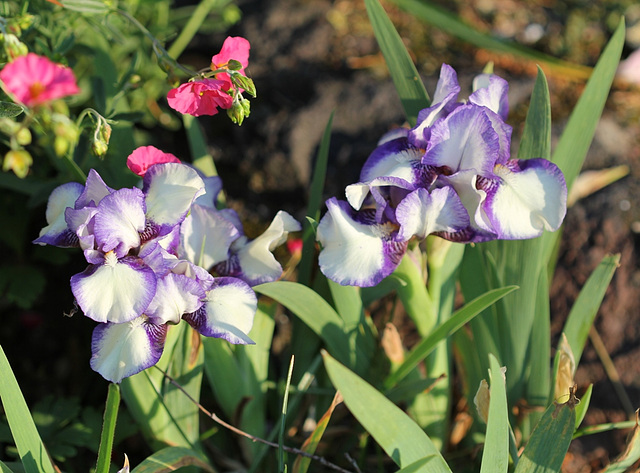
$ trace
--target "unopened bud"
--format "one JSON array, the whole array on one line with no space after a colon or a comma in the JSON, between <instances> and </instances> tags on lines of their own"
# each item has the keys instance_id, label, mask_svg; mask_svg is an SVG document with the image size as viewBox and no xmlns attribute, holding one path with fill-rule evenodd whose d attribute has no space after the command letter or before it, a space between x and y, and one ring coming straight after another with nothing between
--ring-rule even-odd
<instances>
[{"instance_id":1,"label":"unopened bud","mask_svg":"<svg viewBox=\"0 0 640 473\"><path fill-rule=\"evenodd\" d=\"M54 151L56 156L60 157L64 156L69 149L70 145L69 141L62 136L56 136L54 140Z\"/></svg>"},{"instance_id":2,"label":"unopened bud","mask_svg":"<svg viewBox=\"0 0 640 473\"><path fill-rule=\"evenodd\" d=\"M232 71L237 71L241 69L242 69L242 65L239 61L232 59L230 59L227 64L227 68Z\"/></svg>"},{"instance_id":3,"label":"unopened bud","mask_svg":"<svg viewBox=\"0 0 640 473\"><path fill-rule=\"evenodd\" d=\"M20 127L15 136L16 138L17 143L22 146L25 146L30 144L32 140L32 136L30 131L28 128L24 127Z\"/></svg>"},{"instance_id":4,"label":"unopened bud","mask_svg":"<svg viewBox=\"0 0 640 473\"><path fill-rule=\"evenodd\" d=\"M240 126L245 118L249 116L250 112L250 105L249 101L245 99L240 95L239 100L235 100L231 108L227 110L227 114L232 121Z\"/></svg>"},{"instance_id":5,"label":"unopened bud","mask_svg":"<svg viewBox=\"0 0 640 473\"><path fill-rule=\"evenodd\" d=\"M16 35L12 34L4 34L4 40L3 44L4 50L10 62L18 57L27 55L29 51L26 45L20 41Z\"/></svg>"},{"instance_id":6,"label":"unopened bud","mask_svg":"<svg viewBox=\"0 0 640 473\"><path fill-rule=\"evenodd\" d=\"M101 157L105 155L108 149L108 147L107 143L102 140L98 139L99 140L94 140L92 143L92 153L98 157Z\"/></svg>"},{"instance_id":7,"label":"unopened bud","mask_svg":"<svg viewBox=\"0 0 640 473\"><path fill-rule=\"evenodd\" d=\"M5 154L3 165L3 171L13 170L13 171L17 177L22 178L26 177L33 162L31 155L25 150L11 150Z\"/></svg>"}]
</instances>

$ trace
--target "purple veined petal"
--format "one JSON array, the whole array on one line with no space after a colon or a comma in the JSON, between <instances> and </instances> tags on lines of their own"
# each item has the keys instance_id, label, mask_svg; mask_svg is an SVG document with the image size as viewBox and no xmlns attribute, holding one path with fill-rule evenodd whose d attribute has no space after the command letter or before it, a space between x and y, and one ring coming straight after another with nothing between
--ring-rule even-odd
<instances>
[{"instance_id":1,"label":"purple veined petal","mask_svg":"<svg viewBox=\"0 0 640 473\"><path fill-rule=\"evenodd\" d=\"M243 281L236 278L222 277L215 279L214 283L207 293L203 306L197 311L183 317L192 327L204 336L222 338L233 344L254 344L248 335L253 325L253 321L257 307L257 298L254 291Z\"/></svg>"},{"instance_id":2,"label":"purple veined petal","mask_svg":"<svg viewBox=\"0 0 640 473\"><path fill-rule=\"evenodd\" d=\"M469 102L480 106L484 106L496 113L504 120L506 120L509 112L508 95L509 86L507 81L500 77L493 74L480 74L473 79L473 88L474 92L469 96Z\"/></svg>"},{"instance_id":3,"label":"purple veined petal","mask_svg":"<svg viewBox=\"0 0 640 473\"><path fill-rule=\"evenodd\" d=\"M445 102L451 94L455 93L454 102L457 98L457 94L460 92L460 88L455 70L449 64L442 64L439 77L433 97L433 103Z\"/></svg>"},{"instance_id":4,"label":"purple veined petal","mask_svg":"<svg viewBox=\"0 0 640 473\"><path fill-rule=\"evenodd\" d=\"M409 131L407 138L410 144L418 148L423 149L427 148L431 135L432 127L440 120L447 116L450 112L452 107L450 105L455 102L459 89L458 91L450 93L443 101L439 102L434 101L434 105L419 112L417 118L417 125Z\"/></svg>"},{"instance_id":5,"label":"purple veined petal","mask_svg":"<svg viewBox=\"0 0 640 473\"><path fill-rule=\"evenodd\" d=\"M175 226L168 234L162 237L155 239L161 247L171 254L177 255L178 250L180 245L180 226Z\"/></svg>"},{"instance_id":6,"label":"purple veined petal","mask_svg":"<svg viewBox=\"0 0 640 473\"><path fill-rule=\"evenodd\" d=\"M208 270L216 264L227 259L231 244L240 237L240 233L230 221L225 219L223 214L212 208L194 204L191 208L191 212L180 225L180 246L179 253L181 257Z\"/></svg>"},{"instance_id":7,"label":"purple veined petal","mask_svg":"<svg viewBox=\"0 0 640 473\"><path fill-rule=\"evenodd\" d=\"M142 191L136 188L124 188L115 191L102 199L98 206L98 211L94 218L94 232L97 248L104 252L114 251L119 259L123 257L133 248L139 247L141 243L140 234L145 228L145 200Z\"/></svg>"},{"instance_id":8,"label":"purple veined petal","mask_svg":"<svg viewBox=\"0 0 640 473\"><path fill-rule=\"evenodd\" d=\"M470 237L470 220L467 212L454 189L448 186L441 188L436 188L430 193L424 188L418 189L406 196L396 209L396 217L400 225L400 229L398 233L398 240L407 241L414 235L423 240L431 233L441 232L451 235L459 233L463 240Z\"/></svg>"},{"instance_id":9,"label":"purple veined petal","mask_svg":"<svg viewBox=\"0 0 640 473\"><path fill-rule=\"evenodd\" d=\"M231 252L236 255L239 272L238 277L246 282L251 286L279 279L282 274L282 268L280 264L271 253L275 248L285 242L289 233L301 230L301 224L285 211L279 211L267 229L258 237L250 241L243 237L235 241L231 247Z\"/></svg>"},{"instance_id":10,"label":"purple veined petal","mask_svg":"<svg viewBox=\"0 0 640 473\"><path fill-rule=\"evenodd\" d=\"M73 247L78 246L77 236L73 230L69 228L65 216L65 212L67 208L73 208L77 199L81 194L85 187L80 184L75 182L70 182L57 187L51 193L49 197L45 214L47 225L40 231L39 237L32 242L41 245L50 245L62 247Z\"/></svg>"},{"instance_id":11,"label":"purple veined petal","mask_svg":"<svg viewBox=\"0 0 640 473\"><path fill-rule=\"evenodd\" d=\"M158 279L155 295L153 299L145 311L145 313L154 324L163 324L167 323L176 324L180 322L182 315L195 312L202 306L202 301L205 297L205 290L193 279L181 274L170 273L165 276Z\"/></svg>"},{"instance_id":12,"label":"purple veined petal","mask_svg":"<svg viewBox=\"0 0 640 473\"><path fill-rule=\"evenodd\" d=\"M155 295L157 282L155 273L138 258L128 257L118 260L112 251L105 255L104 265L91 265L86 270L71 277L71 286L72 292L78 304L86 316L100 323L112 322L119 323L131 321L143 313Z\"/></svg>"},{"instance_id":13,"label":"purple veined petal","mask_svg":"<svg viewBox=\"0 0 640 473\"><path fill-rule=\"evenodd\" d=\"M500 138L487 114L491 112L484 108L473 105L466 105L458 108L444 119L438 122L433 128L431 134L431 140L422 160L423 164L440 168L447 168L453 173L463 170L473 169L477 174L489 177L493 177L493 168L500 156Z\"/></svg>"},{"instance_id":14,"label":"purple veined petal","mask_svg":"<svg viewBox=\"0 0 640 473\"><path fill-rule=\"evenodd\" d=\"M103 198L114 191L108 186L107 186L99 174L93 169L91 169L88 174L83 193L81 195L78 199L75 206L76 209L89 206L96 207Z\"/></svg>"},{"instance_id":15,"label":"purple veined petal","mask_svg":"<svg viewBox=\"0 0 640 473\"><path fill-rule=\"evenodd\" d=\"M158 240L152 240L142 245L138 253L138 257L144 262L144 264L151 268L158 278L161 278L172 272L173 269L180 261L177 256L168 252L159 242Z\"/></svg>"},{"instance_id":16,"label":"purple veined petal","mask_svg":"<svg viewBox=\"0 0 640 473\"><path fill-rule=\"evenodd\" d=\"M156 364L159 360L162 354L167 331L167 325L156 325L149 322L145 316L140 316L129 322L114 324L115 323L100 324L94 329L92 337L92 355L90 363L92 369L100 374L106 379L115 383L120 383L122 379L133 375Z\"/></svg>"},{"instance_id":17,"label":"purple veined petal","mask_svg":"<svg viewBox=\"0 0 640 473\"><path fill-rule=\"evenodd\" d=\"M407 139L402 138L390 141L378 147L372 152L363 166L360 176L360 182L368 182L379 177L392 175L395 169L411 168L411 163L415 161L420 161L423 152L408 143Z\"/></svg>"},{"instance_id":18,"label":"purple veined petal","mask_svg":"<svg viewBox=\"0 0 640 473\"><path fill-rule=\"evenodd\" d=\"M218 201L218 197L223 187L222 179L218 176L204 176L202 173L198 172L204 183L205 189L204 193L196 198L193 203L199 205L216 209Z\"/></svg>"},{"instance_id":19,"label":"purple veined petal","mask_svg":"<svg viewBox=\"0 0 640 473\"><path fill-rule=\"evenodd\" d=\"M393 236L395 227L389 224L379 224L370 217L371 213L366 211L358 213L351 208L348 203L332 198L326 202L328 211L321 220L317 229L317 237L322 246L319 258L320 269L328 278L342 285L355 285L363 287L374 286L396 269L406 249L407 243L394 241Z\"/></svg>"},{"instance_id":20,"label":"purple veined petal","mask_svg":"<svg viewBox=\"0 0 640 473\"><path fill-rule=\"evenodd\" d=\"M545 230L554 231L560 227L566 213L567 190L564 177L558 167L549 161L540 158L525 160L512 160L503 165L497 165L495 171L499 181L487 181L481 183L487 193L487 198L482 205L497 232L499 238L508 239L523 239L537 237Z\"/></svg>"},{"instance_id":21,"label":"purple veined petal","mask_svg":"<svg viewBox=\"0 0 640 473\"><path fill-rule=\"evenodd\" d=\"M147 207L146 214L148 219L159 227L157 236L163 236L170 232L174 226L182 222L194 200L205 192L205 184L196 171L187 165L175 163L165 163L151 166L145 174L143 182L143 190L145 194Z\"/></svg>"}]
</instances>

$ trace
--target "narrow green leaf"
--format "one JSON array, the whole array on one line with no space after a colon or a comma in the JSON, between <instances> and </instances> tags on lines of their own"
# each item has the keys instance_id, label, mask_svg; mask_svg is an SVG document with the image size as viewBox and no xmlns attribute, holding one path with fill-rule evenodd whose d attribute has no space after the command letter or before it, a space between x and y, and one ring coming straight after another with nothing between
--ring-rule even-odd
<instances>
[{"instance_id":1,"label":"narrow green leaf","mask_svg":"<svg viewBox=\"0 0 640 473\"><path fill-rule=\"evenodd\" d=\"M603 52L595 67L582 95L575 107L554 152L552 161L558 165L563 172L569 189L581 169L595 132L596 127L601 115L614 77L616 72L625 38L624 18L622 18L618 27Z\"/></svg>"},{"instance_id":2,"label":"narrow green leaf","mask_svg":"<svg viewBox=\"0 0 640 473\"><path fill-rule=\"evenodd\" d=\"M509 426L505 376L502 372L501 368L495 356L489 355L491 369L490 372L490 398L486 434L481 466L481 473L492 473L507 472L509 464Z\"/></svg>"},{"instance_id":3,"label":"narrow green leaf","mask_svg":"<svg viewBox=\"0 0 640 473\"><path fill-rule=\"evenodd\" d=\"M332 112L327 122L316 158L310 189L308 200L307 213L307 218L304 223L303 244L303 248L301 258L298 269L298 281L303 284L309 286L311 282L312 267L315 261L315 235L309 219L318 222L320 218L320 210L327 169L330 142L330 138L334 112Z\"/></svg>"},{"instance_id":4,"label":"narrow green leaf","mask_svg":"<svg viewBox=\"0 0 640 473\"><path fill-rule=\"evenodd\" d=\"M314 332L323 340L330 353L343 363L350 364L351 360L351 353L349 349L349 339L342 320L332 307L320 296L313 290L301 284L287 281L278 281L270 283L262 284L254 287L255 291L271 298L283 305L298 317Z\"/></svg>"},{"instance_id":5,"label":"narrow green leaf","mask_svg":"<svg viewBox=\"0 0 640 473\"><path fill-rule=\"evenodd\" d=\"M430 100L423 83L414 64L393 24L380 4L378 0L365 0L366 9L377 40L386 62L408 121L411 126L415 125L419 111L429 106Z\"/></svg>"},{"instance_id":6,"label":"narrow green leaf","mask_svg":"<svg viewBox=\"0 0 640 473\"><path fill-rule=\"evenodd\" d=\"M429 471L435 473L450 473L451 471L443 458L424 431L401 410L374 388L344 366L324 352L323 356L326 369L333 384L342 395L346 405L354 416L398 466L402 468L406 467L429 456L435 456L429 467Z\"/></svg>"},{"instance_id":7,"label":"narrow green leaf","mask_svg":"<svg viewBox=\"0 0 640 473\"><path fill-rule=\"evenodd\" d=\"M559 472L569 447L575 426L576 413L574 408L577 401L573 395L568 402L563 404L553 404L549 406L536 426L519 460L514 473L555 473Z\"/></svg>"},{"instance_id":8,"label":"narrow green leaf","mask_svg":"<svg viewBox=\"0 0 640 473\"><path fill-rule=\"evenodd\" d=\"M180 34L172 43L168 51L168 55L176 60L188 45L206 20L211 10L217 7L220 8L220 0L200 0L190 16L186 25L180 29Z\"/></svg>"},{"instance_id":9,"label":"narrow green leaf","mask_svg":"<svg viewBox=\"0 0 640 473\"><path fill-rule=\"evenodd\" d=\"M107 5L106 1L96 0L61 0L64 7L70 10L75 11L82 13L93 14L105 14L111 11L111 7Z\"/></svg>"},{"instance_id":10,"label":"narrow green leaf","mask_svg":"<svg viewBox=\"0 0 640 473\"><path fill-rule=\"evenodd\" d=\"M564 327L563 332L566 336L574 356L576 366L578 365L591 327L615 271L619 265L620 255L618 254L604 257L598 266L588 278L573 306L568 317Z\"/></svg>"},{"instance_id":11,"label":"narrow green leaf","mask_svg":"<svg viewBox=\"0 0 640 473\"><path fill-rule=\"evenodd\" d=\"M183 447L167 447L151 455L144 460L136 467L132 471L132 473L167 473L172 472L186 466L195 466L211 473L215 473L215 469L197 452Z\"/></svg>"},{"instance_id":12,"label":"narrow green leaf","mask_svg":"<svg viewBox=\"0 0 640 473\"><path fill-rule=\"evenodd\" d=\"M1 461L0 462L0 473L13 473L13 472L6 464Z\"/></svg>"},{"instance_id":13,"label":"narrow green leaf","mask_svg":"<svg viewBox=\"0 0 640 473\"><path fill-rule=\"evenodd\" d=\"M580 400L580 403L576 405L576 422L575 429L577 430L584 418L587 412L590 402L593 388L593 384L590 384Z\"/></svg>"},{"instance_id":14,"label":"narrow green leaf","mask_svg":"<svg viewBox=\"0 0 640 473\"><path fill-rule=\"evenodd\" d=\"M538 73L532 94L518 153L518 159L542 158L549 159L551 155L551 110L550 99L547 81L542 69L538 68Z\"/></svg>"},{"instance_id":15,"label":"narrow green leaf","mask_svg":"<svg viewBox=\"0 0 640 473\"><path fill-rule=\"evenodd\" d=\"M0 345L0 396L6 417L23 466L26 473L54 473L55 471L33 421L33 419L27 406L14 374L3 350Z\"/></svg>"},{"instance_id":16,"label":"narrow green leaf","mask_svg":"<svg viewBox=\"0 0 640 473\"><path fill-rule=\"evenodd\" d=\"M624 473L640 459L640 427L638 424L638 420L636 417L636 424L633 431L629 436L627 442L627 446L624 452L609 465L602 473Z\"/></svg>"},{"instance_id":17,"label":"narrow green leaf","mask_svg":"<svg viewBox=\"0 0 640 473\"><path fill-rule=\"evenodd\" d=\"M116 423L117 419L120 401L120 388L118 384L110 383L109 385L103 420L103 425L100 440L96 470L96 473L108 473L109 471L115 432Z\"/></svg>"},{"instance_id":18,"label":"narrow green leaf","mask_svg":"<svg viewBox=\"0 0 640 473\"><path fill-rule=\"evenodd\" d=\"M500 39L481 32L475 28L461 21L458 16L430 2L422 0L393 0L394 3L411 13L417 18L431 24L437 28L461 39L479 48L492 50L521 57L549 68L566 77L579 78L587 78L591 70L587 67L566 62L518 44Z\"/></svg>"},{"instance_id":19,"label":"narrow green leaf","mask_svg":"<svg viewBox=\"0 0 640 473\"><path fill-rule=\"evenodd\" d=\"M430 455L419 460L397 471L396 473L428 473L431 471L429 468L425 468L431 461L437 458L435 455Z\"/></svg>"},{"instance_id":20,"label":"narrow green leaf","mask_svg":"<svg viewBox=\"0 0 640 473\"><path fill-rule=\"evenodd\" d=\"M454 333L466 323L472 319L483 310L517 288L517 286L509 286L504 288L492 290L476 298L457 311L446 321L439 325L412 350L398 370L391 374L385 382L385 386L389 388L393 386L401 380L427 356L432 352L436 345Z\"/></svg>"},{"instance_id":21,"label":"narrow green leaf","mask_svg":"<svg viewBox=\"0 0 640 473\"><path fill-rule=\"evenodd\" d=\"M0 102L0 118L13 118L19 116L24 110L23 106L10 102Z\"/></svg>"}]
</instances>

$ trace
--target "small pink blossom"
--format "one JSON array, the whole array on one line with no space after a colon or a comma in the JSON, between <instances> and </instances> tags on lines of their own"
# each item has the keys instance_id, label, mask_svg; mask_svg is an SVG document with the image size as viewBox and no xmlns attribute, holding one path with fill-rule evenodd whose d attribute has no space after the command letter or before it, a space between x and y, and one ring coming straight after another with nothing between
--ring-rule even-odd
<instances>
[{"instance_id":1,"label":"small pink blossom","mask_svg":"<svg viewBox=\"0 0 640 473\"><path fill-rule=\"evenodd\" d=\"M213 70L226 66L231 59L239 62L243 65L239 72L244 74L244 69L248 67L248 63L250 47L249 41L241 37L227 37L224 42L220 52L212 57L211 64L212 71Z\"/></svg>"},{"instance_id":2,"label":"small pink blossom","mask_svg":"<svg viewBox=\"0 0 640 473\"><path fill-rule=\"evenodd\" d=\"M166 153L153 146L142 146L134 150L127 158L127 165L130 170L139 176L143 177L150 166L155 164L170 163L179 163L181 162L177 157L170 153Z\"/></svg>"},{"instance_id":3,"label":"small pink blossom","mask_svg":"<svg viewBox=\"0 0 640 473\"><path fill-rule=\"evenodd\" d=\"M230 86L228 81L212 79L203 79L185 83L176 88L169 91L167 97L169 106L178 112L195 116L208 115L214 115L218 113L218 107L225 109L230 109L233 103L233 98L227 92Z\"/></svg>"},{"instance_id":4,"label":"small pink blossom","mask_svg":"<svg viewBox=\"0 0 640 473\"><path fill-rule=\"evenodd\" d=\"M75 94L79 92L74 75L71 69L51 61L47 58L34 53L30 53L25 56L18 57L12 62L6 65L0 72L0 80L4 83L6 88L15 98L19 102L30 107L42 104L56 99Z\"/></svg>"}]
</instances>

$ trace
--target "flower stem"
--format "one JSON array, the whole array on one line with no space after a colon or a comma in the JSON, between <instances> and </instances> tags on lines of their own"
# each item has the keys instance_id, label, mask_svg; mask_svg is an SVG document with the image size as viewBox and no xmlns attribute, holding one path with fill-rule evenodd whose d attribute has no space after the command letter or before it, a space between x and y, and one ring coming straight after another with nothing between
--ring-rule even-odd
<instances>
[{"instance_id":1,"label":"flower stem","mask_svg":"<svg viewBox=\"0 0 640 473\"><path fill-rule=\"evenodd\" d=\"M118 384L111 383L109 386L103 421L103 425L97 459L96 473L108 473L109 469L116 423L120 401L120 388Z\"/></svg>"}]
</instances>

